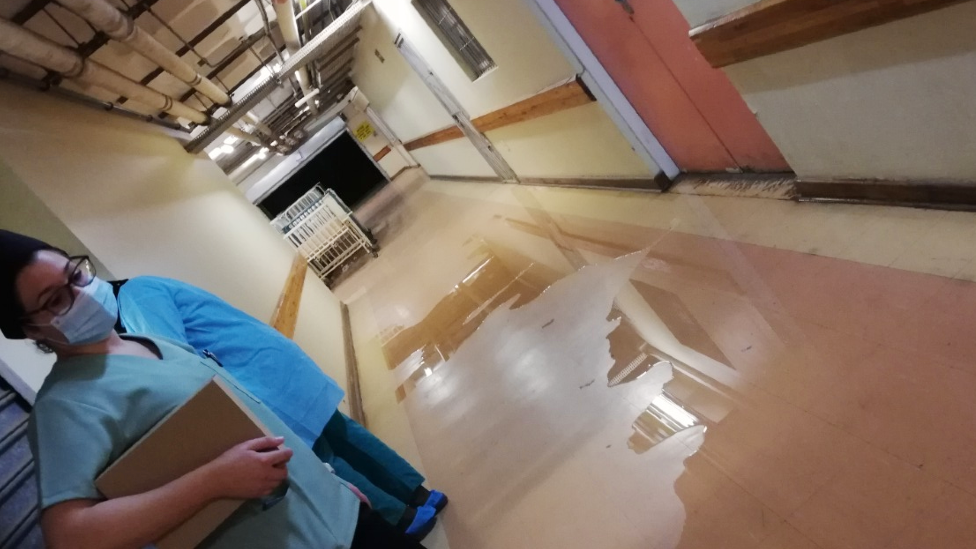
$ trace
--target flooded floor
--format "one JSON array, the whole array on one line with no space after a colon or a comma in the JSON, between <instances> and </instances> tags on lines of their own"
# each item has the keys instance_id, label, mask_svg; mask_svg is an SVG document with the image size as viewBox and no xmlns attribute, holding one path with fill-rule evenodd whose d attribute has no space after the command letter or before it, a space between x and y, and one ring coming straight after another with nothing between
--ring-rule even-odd
<instances>
[{"instance_id":1,"label":"flooded floor","mask_svg":"<svg viewBox=\"0 0 976 549\"><path fill-rule=\"evenodd\" d=\"M426 181L409 172L360 211L384 245L380 255L339 283L335 293L350 306L368 426L422 466L430 484L448 493L453 501L429 546L461 549L514 548L727 549L947 549L976 547L976 338L972 336L976 313L976 214L670 194L664 195Z\"/></svg>"}]
</instances>

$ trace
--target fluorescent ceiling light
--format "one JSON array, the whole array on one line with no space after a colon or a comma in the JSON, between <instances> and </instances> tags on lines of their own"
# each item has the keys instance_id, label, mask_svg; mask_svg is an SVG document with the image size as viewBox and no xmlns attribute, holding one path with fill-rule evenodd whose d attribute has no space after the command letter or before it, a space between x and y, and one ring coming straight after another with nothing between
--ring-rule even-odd
<instances>
[{"instance_id":1,"label":"fluorescent ceiling light","mask_svg":"<svg viewBox=\"0 0 976 549\"><path fill-rule=\"evenodd\" d=\"M231 135L224 140L224 144L229 145L234 145L239 139L238 137Z\"/></svg>"}]
</instances>

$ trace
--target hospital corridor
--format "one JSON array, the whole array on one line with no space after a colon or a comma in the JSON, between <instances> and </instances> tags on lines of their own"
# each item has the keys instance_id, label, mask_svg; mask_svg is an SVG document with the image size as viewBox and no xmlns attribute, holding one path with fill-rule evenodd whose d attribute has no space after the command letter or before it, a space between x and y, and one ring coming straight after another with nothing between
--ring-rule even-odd
<instances>
[{"instance_id":1,"label":"hospital corridor","mask_svg":"<svg viewBox=\"0 0 976 549\"><path fill-rule=\"evenodd\" d=\"M3 0L0 14L0 549L973 549L976 542L976 39L974 0L491 0Z\"/></svg>"}]
</instances>

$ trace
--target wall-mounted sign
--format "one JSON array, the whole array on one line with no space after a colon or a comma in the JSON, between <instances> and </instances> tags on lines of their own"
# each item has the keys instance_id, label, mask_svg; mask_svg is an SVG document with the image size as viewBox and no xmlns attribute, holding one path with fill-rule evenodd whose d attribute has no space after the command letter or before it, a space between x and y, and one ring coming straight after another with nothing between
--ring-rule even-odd
<instances>
[{"instance_id":1,"label":"wall-mounted sign","mask_svg":"<svg viewBox=\"0 0 976 549\"><path fill-rule=\"evenodd\" d=\"M373 128L368 121L365 121L357 127L354 132L356 138L360 141L364 141L375 133Z\"/></svg>"}]
</instances>

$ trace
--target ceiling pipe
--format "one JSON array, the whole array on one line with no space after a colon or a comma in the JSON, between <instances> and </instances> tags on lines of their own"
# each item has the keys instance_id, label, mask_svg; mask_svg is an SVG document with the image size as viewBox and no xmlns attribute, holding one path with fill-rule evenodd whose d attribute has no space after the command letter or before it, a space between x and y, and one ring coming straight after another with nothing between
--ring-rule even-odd
<instances>
[{"instance_id":1,"label":"ceiling pipe","mask_svg":"<svg viewBox=\"0 0 976 549\"><path fill-rule=\"evenodd\" d=\"M0 72L0 79L37 92L51 94L71 102L119 116L151 123L161 127L170 135L184 142L190 139L190 133L177 123L172 121L161 120L153 116L144 114L129 110L107 101L102 101L87 95L49 84L42 79L47 73L42 70L42 78L34 78L3 68Z\"/></svg>"},{"instance_id":2,"label":"ceiling pipe","mask_svg":"<svg viewBox=\"0 0 976 549\"><path fill-rule=\"evenodd\" d=\"M349 34L355 32L363 11L371 4L371 0L359 0L354 2L337 18L296 53L288 59L282 68L280 73L287 74L306 66L325 52L337 47ZM198 153L215 140L229 127L230 127L282 84L275 74L259 82L252 91L240 99L206 129L184 146L186 150L194 154Z\"/></svg>"},{"instance_id":3,"label":"ceiling pipe","mask_svg":"<svg viewBox=\"0 0 976 549\"><path fill-rule=\"evenodd\" d=\"M255 136L235 126L232 126L225 132L231 135L254 144L261 147L265 147L264 143L259 139Z\"/></svg>"},{"instance_id":4,"label":"ceiling pipe","mask_svg":"<svg viewBox=\"0 0 976 549\"><path fill-rule=\"evenodd\" d=\"M270 127L266 124L261 121L258 117L251 112L248 112L243 115L244 120L258 130L264 133L268 136L273 138L274 134Z\"/></svg>"},{"instance_id":5,"label":"ceiling pipe","mask_svg":"<svg viewBox=\"0 0 976 549\"><path fill-rule=\"evenodd\" d=\"M42 68L26 61L9 55L0 54L0 67L7 69L15 74L25 76L37 81L42 81L47 77L48 73Z\"/></svg>"},{"instance_id":6,"label":"ceiling pipe","mask_svg":"<svg viewBox=\"0 0 976 549\"><path fill-rule=\"evenodd\" d=\"M320 91L319 89L315 89L309 94L298 100L294 105L295 108L299 108L301 107L314 98L319 95Z\"/></svg>"},{"instance_id":7,"label":"ceiling pipe","mask_svg":"<svg viewBox=\"0 0 976 549\"><path fill-rule=\"evenodd\" d=\"M92 60L83 58L77 53L33 32L0 18L0 51L30 62L85 84L102 88L178 117L184 118L198 124L209 123L209 116L157 91L142 85Z\"/></svg>"},{"instance_id":8,"label":"ceiling pipe","mask_svg":"<svg viewBox=\"0 0 976 549\"><path fill-rule=\"evenodd\" d=\"M128 16L120 11L106 0L58 0L59 4L70 10L110 37L124 44L137 53L159 65L163 69L200 92L219 105L228 105L231 101L229 96L214 83L200 74L192 67L141 28Z\"/></svg>"},{"instance_id":9,"label":"ceiling pipe","mask_svg":"<svg viewBox=\"0 0 976 549\"><path fill-rule=\"evenodd\" d=\"M290 56L296 55L302 46L299 34L297 22L292 0L273 0L273 2L279 25L286 48ZM309 97L312 92L309 75L306 69L300 68L296 73L301 88L304 96ZM312 112L317 114L317 109L314 104L310 104Z\"/></svg>"}]
</instances>

